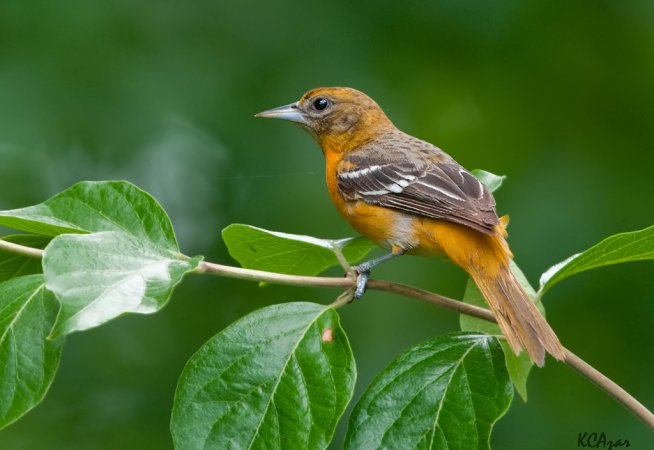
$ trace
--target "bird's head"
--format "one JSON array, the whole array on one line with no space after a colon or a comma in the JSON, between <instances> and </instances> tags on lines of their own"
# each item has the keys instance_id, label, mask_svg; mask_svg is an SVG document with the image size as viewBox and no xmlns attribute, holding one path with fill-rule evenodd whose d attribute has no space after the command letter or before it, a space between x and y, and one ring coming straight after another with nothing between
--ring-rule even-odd
<instances>
[{"instance_id":1,"label":"bird's head","mask_svg":"<svg viewBox=\"0 0 654 450\"><path fill-rule=\"evenodd\" d=\"M349 148L353 148L362 142L372 138L378 133L393 126L377 103L365 94L352 88L338 87L321 87L309 91L303 95L299 101L259 113L255 117L276 118L298 123L310 133L325 150L345 151Z\"/></svg>"}]
</instances>

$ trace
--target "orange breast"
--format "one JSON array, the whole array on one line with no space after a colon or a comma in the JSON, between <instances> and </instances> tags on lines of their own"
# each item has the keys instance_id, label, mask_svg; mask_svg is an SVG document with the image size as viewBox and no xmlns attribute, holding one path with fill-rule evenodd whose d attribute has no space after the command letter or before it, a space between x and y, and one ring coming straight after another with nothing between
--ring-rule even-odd
<instances>
[{"instance_id":1,"label":"orange breast","mask_svg":"<svg viewBox=\"0 0 654 450\"><path fill-rule=\"evenodd\" d=\"M326 182L329 194L336 208L345 218L349 220L345 212L346 208L345 200L340 194L338 189L337 172L337 168L342 159L342 154L334 151L327 150L325 151L326 165Z\"/></svg>"}]
</instances>

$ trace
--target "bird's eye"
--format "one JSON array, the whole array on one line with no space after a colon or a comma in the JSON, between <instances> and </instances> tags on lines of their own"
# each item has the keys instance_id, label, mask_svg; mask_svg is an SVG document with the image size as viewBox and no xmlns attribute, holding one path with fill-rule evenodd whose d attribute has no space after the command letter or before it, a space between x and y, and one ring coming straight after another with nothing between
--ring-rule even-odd
<instances>
[{"instance_id":1,"label":"bird's eye","mask_svg":"<svg viewBox=\"0 0 654 450\"><path fill-rule=\"evenodd\" d=\"M330 101L324 98L317 98L313 103L313 108L318 111L322 111L326 109L330 105Z\"/></svg>"}]
</instances>

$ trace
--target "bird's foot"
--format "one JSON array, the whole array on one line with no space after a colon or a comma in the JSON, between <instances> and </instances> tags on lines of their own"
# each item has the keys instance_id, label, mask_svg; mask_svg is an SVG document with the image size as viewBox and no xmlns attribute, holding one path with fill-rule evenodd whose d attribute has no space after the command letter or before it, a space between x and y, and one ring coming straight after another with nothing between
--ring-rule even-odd
<instances>
[{"instance_id":1,"label":"bird's foot","mask_svg":"<svg viewBox=\"0 0 654 450\"><path fill-rule=\"evenodd\" d=\"M367 283L370 277L370 271L366 272L359 272L356 282L356 289L354 293L354 299L359 299L363 296L365 292L367 287Z\"/></svg>"},{"instance_id":2,"label":"bird's foot","mask_svg":"<svg viewBox=\"0 0 654 450\"><path fill-rule=\"evenodd\" d=\"M353 296L353 300L357 300L361 298L364 294L366 290L368 281L370 277L370 267L365 263L360 264L351 268L351 275L356 281L356 288Z\"/></svg>"}]
</instances>

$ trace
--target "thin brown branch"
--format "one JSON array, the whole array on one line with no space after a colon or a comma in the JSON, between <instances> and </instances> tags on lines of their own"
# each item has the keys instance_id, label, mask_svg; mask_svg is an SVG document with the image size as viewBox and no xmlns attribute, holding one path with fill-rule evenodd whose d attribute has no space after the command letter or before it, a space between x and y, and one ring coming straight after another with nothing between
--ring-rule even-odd
<instances>
[{"instance_id":1,"label":"thin brown branch","mask_svg":"<svg viewBox=\"0 0 654 450\"><path fill-rule=\"evenodd\" d=\"M239 279L276 284L313 287L330 287L351 288L356 286L355 280L347 277L324 277L291 275L243 268L207 262L202 262L195 271L199 273L207 273ZM383 291L414 298L465 314L472 315L487 320L494 321L494 316L489 310L472 305L424 290L398 283L379 280L370 280L367 285L368 289Z\"/></svg>"},{"instance_id":2,"label":"thin brown branch","mask_svg":"<svg viewBox=\"0 0 654 450\"><path fill-rule=\"evenodd\" d=\"M565 362L606 392L618 402L634 414L647 425L650 429L654 430L654 415L645 406L632 396L620 386L569 350L564 348L565 354Z\"/></svg>"},{"instance_id":3,"label":"thin brown branch","mask_svg":"<svg viewBox=\"0 0 654 450\"><path fill-rule=\"evenodd\" d=\"M207 262L203 260L198 267L195 273L208 273L216 275L252 281L263 282L286 285L317 287L340 287L345 288L353 286L354 282L350 278L332 277L298 276L243 268Z\"/></svg>"},{"instance_id":4,"label":"thin brown branch","mask_svg":"<svg viewBox=\"0 0 654 450\"><path fill-rule=\"evenodd\" d=\"M355 285L355 280L349 277L328 277L300 276L248 269L206 262L201 262L195 273L205 273L245 280L287 285L317 287L337 287L351 290ZM644 422L650 429L654 430L654 414L621 387L570 351L565 348L565 363L589 379ZM380 280L369 280L368 289L393 293L403 296L413 298L488 321L496 322L492 312L488 310L424 290L398 283ZM0 240L0 249L15 253L38 258L43 256L43 250L38 249ZM347 294L342 296L333 304L336 308L349 301Z\"/></svg>"},{"instance_id":5,"label":"thin brown branch","mask_svg":"<svg viewBox=\"0 0 654 450\"><path fill-rule=\"evenodd\" d=\"M460 313L470 315L488 321L495 321L493 313L489 310L469 304L421 289L399 283L380 280L370 280L367 285L369 289L383 291L413 298L442 307L453 310Z\"/></svg>"}]
</instances>

